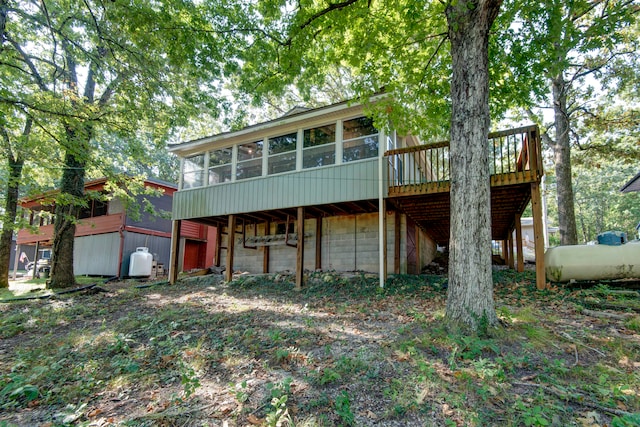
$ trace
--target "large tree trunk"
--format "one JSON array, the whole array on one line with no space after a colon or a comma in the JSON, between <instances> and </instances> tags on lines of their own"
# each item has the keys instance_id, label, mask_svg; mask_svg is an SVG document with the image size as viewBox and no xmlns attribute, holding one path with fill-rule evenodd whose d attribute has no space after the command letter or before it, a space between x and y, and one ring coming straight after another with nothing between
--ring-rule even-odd
<instances>
[{"instance_id":1,"label":"large tree trunk","mask_svg":"<svg viewBox=\"0 0 640 427\"><path fill-rule=\"evenodd\" d=\"M552 79L555 128L556 132L555 141L553 145L555 169L557 184L558 221L561 245L577 245L577 229L575 216L574 197L572 184L570 146L570 126L567 106L566 85L563 75L561 74Z\"/></svg>"},{"instance_id":2,"label":"large tree trunk","mask_svg":"<svg viewBox=\"0 0 640 427\"><path fill-rule=\"evenodd\" d=\"M65 155L65 167L62 178L60 195L56 201L53 244L52 251L51 277L47 286L52 289L70 287L76 285L73 266L75 230L79 209L84 200L84 184L86 160L88 155L88 142L90 135L87 129L83 129L88 132L77 132L72 129L67 129L67 137L69 142Z\"/></svg>"},{"instance_id":3,"label":"large tree trunk","mask_svg":"<svg viewBox=\"0 0 640 427\"><path fill-rule=\"evenodd\" d=\"M8 158L9 177L8 177L6 198L2 232L0 236L0 288L8 288L10 265L11 246L17 209L19 194L19 185L21 180L24 161L21 157L9 153Z\"/></svg>"},{"instance_id":4,"label":"large tree trunk","mask_svg":"<svg viewBox=\"0 0 640 427\"><path fill-rule=\"evenodd\" d=\"M468 1L462 0L447 7L446 11L451 47L453 75L451 85L452 111L450 156L451 172L451 220L449 257L449 282L446 311L446 319L449 326L469 331L477 331L496 324L497 318L494 307L491 256L490 177L487 140L490 124L488 94L488 41L489 31L501 5L501 0Z\"/></svg>"}]
</instances>

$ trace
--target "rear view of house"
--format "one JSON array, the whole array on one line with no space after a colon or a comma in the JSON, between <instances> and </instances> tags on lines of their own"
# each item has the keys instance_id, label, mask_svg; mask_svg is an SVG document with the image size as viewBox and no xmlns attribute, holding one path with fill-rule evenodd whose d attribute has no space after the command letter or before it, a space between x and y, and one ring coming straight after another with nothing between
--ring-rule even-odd
<instances>
[{"instance_id":1,"label":"rear view of house","mask_svg":"<svg viewBox=\"0 0 640 427\"><path fill-rule=\"evenodd\" d=\"M181 179L173 204L174 235L178 235L184 220L214 226L218 229L215 262L226 266L227 278L237 269L253 272L295 271L297 286L301 285L304 270L373 271L385 276L387 271L398 273L419 273L423 265L431 261L438 245L447 246L449 238L449 160L448 143L424 144L416 137L377 129L370 118L366 117L362 106L341 103L313 110L295 110L281 118L242 129L171 146L170 150L181 158ZM529 202L539 203L539 183L542 175L537 128L529 127L493 134L487 142L492 162L492 233L495 240L508 240L513 230L519 229L520 216ZM540 218L539 209L534 206L535 224ZM178 270L173 264L174 280Z\"/></svg>"}]
</instances>

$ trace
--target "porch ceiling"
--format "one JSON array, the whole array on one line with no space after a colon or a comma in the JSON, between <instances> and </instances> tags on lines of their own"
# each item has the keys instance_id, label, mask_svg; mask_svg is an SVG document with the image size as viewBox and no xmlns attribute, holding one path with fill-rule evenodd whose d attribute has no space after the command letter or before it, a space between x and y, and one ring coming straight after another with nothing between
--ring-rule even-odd
<instances>
[{"instance_id":1,"label":"porch ceiling","mask_svg":"<svg viewBox=\"0 0 640 427\"><path fill-rule=\"evenodd\" d=\"M411 217L413 221L433 238L439 245L446 245L449 240L450 216L450 192L445 192L403 197L398 197L391 199L396 208ZM491 201L492 239L501 240L506 238L515 225L515 216L521 214L531 199L531 188L529 184L491 187Z\"/></svg>"}]
</instances>

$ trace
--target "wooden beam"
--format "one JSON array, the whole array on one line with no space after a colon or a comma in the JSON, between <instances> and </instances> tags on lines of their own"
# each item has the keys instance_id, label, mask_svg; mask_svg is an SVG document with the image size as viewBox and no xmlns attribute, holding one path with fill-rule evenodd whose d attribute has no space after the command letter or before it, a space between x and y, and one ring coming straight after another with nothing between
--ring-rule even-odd
<instances>
[{"instance_id":1,"label":"wooden beam","mask_svg":"<svg viewBox=\"0 0 640 427\"><path fill-rule=\"evenodd\" d=\"M220 267L221 261L222 236L222 226L216 226L216 231L215 252L214 256L215 260L215 263L214 263L216 267Z\"/></svg>"},{"instance_id":2,"label":"wooden beam","mask_svg":"<svg viewBox=\"0 0 640 427\"><path fill-rule=\"evenodd\" d=\"M507 240L502 240L502 257L504 261L505 265L508 265L508 244Z\"/></svg>"},{"instance_id":3,"label":"wooden beam","mask_svg":"<svg viewBox=\"0 0 640 427\"><path fill-rule=\"evenodd\" d=\"M509 260L508 265L510 269L514 269L515 267L515 259L513 247L513 234L512 230L510 230L507 239L507 247L509 255Z\"/></svg>"},{"instance_id":4,"label":"wooden beam","mask_svg":"<svg viewBox=\"0 0 640 427\"><path fill-rule=\"evenodd\" d=\"M180 249L179 251L181 228L181 220L172 220L172 226L171 249L170 253L169 274L169 284L175 284L177 280L179 267Z\"/></svg>"},{"instance_id":5,"label":"wooden beam","mask_svg":"<svg viewBox=\"0 0 640 427\"><path fill-rule=\"evenodd\" d=\"M515 218L515 230L516 238L517 260L517 272L524 272L524 257L522 236L521 221L521 215L517 214Z\"/></svg>"},{"instance_id":6,"label":"wooden beam","mask_svg":"<svg viewBox=\"0 0 640 427\"><path fill-rule=\"evenodd\" d=\"M322 269L322 227L323 217L316 217L316 225L315 248L315 269L318 270Z\"/></svg>"},{"instance_id":7,"label":"wooden beam","mask_svg":"<svg viewBox=\"0 0 640 427\"><path fill-rule=\"evenodd\" d=\"M21 245L17 243L14 259L14 263L12 276L13 280L17 280L17 272L20 259L21 255Z\"/></svg>"},{"instance_id":8,"label":"wooden beam","mask_svg":"<svg viewBox=\"0 0 640 427\"><path fill-rule=\"evenodd\" d=\"M394 223L394 274L400 274L400 262L401 240L401 214L397 209L394 213L395 218Z\"/></svg>"},{"instance_id":9,"label":"wooden beam","mask_svg":"<svg viewBox=\"0 0 640 427\"><path fill-rule=\"evenodd\" d=\"M226 269L225 274L225 281L230 282L233 278L233 273L234 251L235 244L236 222L236 216L232 214L228 216L227 243Z\"/></svg>"},{"instance_id":10,"label":"wooden beam","mask_svg":"<svg viewBox=\"0 0 640 427\"><path fill-rule=\"evenodd\" d=\"M299 291L302 289L304 274L304 219L305 215L304 211L304 207L298 207L297 212L297 234L298 238L297 243L296 270L296 278L295 289Z\"/></svg>"},{"instance_id":11,"label":"wooden beam","mask_svg":"<svg viewBox=\"0 0 640 427\"><path fill-rule=\"evenodd\" d=\"M37 278L38 270L39 251L40 241L36 241L33 269L32 279L36 279Z\"/></svg>"},{"instance_id":12,"label":"wooden beam","mask_svg":"<svg viewBox=\"0 0 640 427\"><path fill-rule=\"evenodd\" d=\"M546 282L544 260L544 246L543 227L542 208L540 186L538 182L536 182L531 184L531 201L533 217L536 266L536 287L541 290L546 288Z\"/></svg>"},{"instance_id":13,"label":"wooden beam","mask_svg":"<svg viewBox=\"0 0 640 427\"><path fill-rule=\"evenodd\" d=\"M263 273L265 274L269 272L270 249L270 247L268 246L264 246L263 249ZM269 220L268 219L265 223L265 235L269 235L270 233L271 224Z\"/></svg>"}]
</instances>

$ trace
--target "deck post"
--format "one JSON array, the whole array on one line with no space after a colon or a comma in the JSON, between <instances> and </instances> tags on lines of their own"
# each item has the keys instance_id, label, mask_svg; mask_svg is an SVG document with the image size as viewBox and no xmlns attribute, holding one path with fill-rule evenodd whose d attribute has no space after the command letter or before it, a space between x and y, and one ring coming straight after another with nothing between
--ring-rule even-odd
<instances>
[{"instance_id":1,"label":"deck post","mask_svg":"<svg viewBox=\"0 0 640 427\"><path fill-rule=\"evenodd\" d=\"M315 269L318 270L322 269L322 226L323 218L319 216L316 220L316 225L315 248Z\"/></svg>"},{"instance_id":2,"label":"deck post","mask_svg":"<svg viewBox=\"0 0 640 427\"><path fill-rule=\"evenodd\" d=\"M227 243L227 252L226 261L225 278L226 282L232 281L233 277L233 270L235 242L236 220L236 216L232 214L228 216Z\"/></svg>"},{"instance_id":3,"label":"deck post","mask_svg":"<svg viewBox=\"0 0 640 427\"><path fill-rule=\"evenodd\" d=\"M383 288L386 282L387 276L387 232L386 227L387 223L386 216L386 201L382 198L379 208L379 262L380 288Z\"/></svg>"},{"instance_id":4,"label":"deck post","mask_svg":"<svg viewBox=\"0 0 640 427\"><path fill-rule=\"evenodd\" d=\"M394 270L394 274L400 274L400 262L401 240L401 217L400 213L397 209L394 213Z\"/></svg>"},{"instance_id":5,"label":"deck post","mask_svg":"<svg viewBox=\"0 0 640 427\"><path fill-rule=\"evenodd\" d=\"M297 221L296 226L297 230L297 241L296 272L296 277L295 290L300 291L302 288L304 276L304 211L304 207L297 207Z\"/></svg>"},{"instance_id":6,"label":"deck post","mask_svg":"<svg viewBox=\"0 0 640 427\"><path fill-rule=\"evenodd\" d=\"M266 246L263 247L263 273L265 274L269 272L270 249L270 248L267 244ZM270 233L270 221L267 220L265 223L265 234L267 237Z\"/></svg>"},{"instance_id":7,"label":"deck post","mask_svg":"<svg viewBox=\"0 0 640 427\"><path fill-rule=\"evenodd\" d=\"M177 282L178 274L180 253L179 246L180 242L181 226L181 220L174 220L172 223L171 248L170 252L169 273L169 283L173 285Z\"/></svg>"},{"instance_id":8,"label":"deck post","mask_svg":"<svg viewBox=\"0 0 640 427\"><path fill-rule=\"evenodd\" d=\"M17 280L17 272L20 259L21 251L21 245L17 243L15 250L14 262L13 271L13 280Z\"/></svg>"},{"instance_id":9,"label":"deck post","mask_svg":"<svg viewBox=\"0 0 640 427\"><path fill-rule=\"evenodd\" d=\"M540 187L539 182L531 183L531 201L533 217L536 266L536 285L537 289L541 290L546 288L546 282L544 260L544 250L543 223Z\"/></svg>"},{"instance_id":10,"label":"deck post","mask_svg":"<svg viewBox=\"0 0 640 427\"><path fill-rule=\"evenodd\" d=\"M217 267L220 267L221 261L222 238L222 227L219 225L217 225L216 228L215 252L214 256L215 260L215 264L213 264Z\"/></svg>"},{"instance_id":11,"label":"deck post","mask_svg":"<svg viewBox=\"0 0 640 427\"><path fill-rule=\"evenodd\" d=\"M38 274L38 265L37 267L39 256L38 258L39 252L40 241L36 241L33 270L32 279L36 279Z\"/></svg>"},{"instance_id":12,"label":"deck post","mask_svg":"<svg viewBox=\"0 0 640 427\"><path fill-rule=\"evenodd\" d=\"M509 264L508 242L508 241L509 240L505 239L503 240L502 241L502 257L504 261L504 264L507 265Z\"/></svg>"},{"instance_id":13,"label":"deck post","mask_svg":"<svg viewBox=\"0 0 640 427\"><path fill-rule=\"evenodd\" d=\"M522 236L521 219L521 215L517 213L515 220L516 247L518 256L517 261L517 272L524 272L524 260L523 245Z\"/></svg>"},{"instance_id":14,"label":"deck post","mask_svg":"<svg viewBox=\"0 0 640 427\"><path fill-rule=\"evenodd\" d=\"M508 265L511 270L515 269L515 256L513 246L513 230L510 230L507 240L507 247L509 255Z\"/></svg>"}]
</instances>

